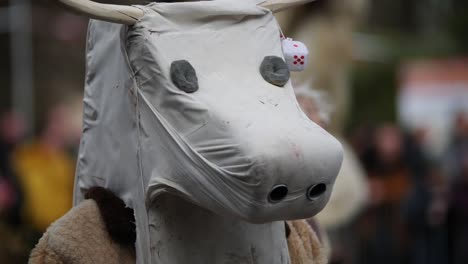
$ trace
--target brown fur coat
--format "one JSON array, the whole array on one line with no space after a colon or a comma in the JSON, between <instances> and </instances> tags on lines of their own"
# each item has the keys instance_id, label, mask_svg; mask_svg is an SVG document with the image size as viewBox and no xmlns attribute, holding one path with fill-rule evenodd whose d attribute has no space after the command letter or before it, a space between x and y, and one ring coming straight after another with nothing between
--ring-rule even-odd
<instances>
[{"instance_id":1,"label":"brown fur coat","mask_svg":"<svg viewBox=\"0 0 468 264\"><path fill-rule=\"evenodd\" d=\"M133 213L131 209L125 207L122 201L107 190L100 188L93 188L87 195L88 199L75 207L49 227L32 252L29 260L29 264L75 264L104 263L108 264L119 263L135 263L135 254L133 246L135 239L135 227L133 223ZM287 222L286 227L288 239L288 246L292 264L327 264L326 255L324 249L317 234L305 220Z\"/></svg>"}]
</instances>

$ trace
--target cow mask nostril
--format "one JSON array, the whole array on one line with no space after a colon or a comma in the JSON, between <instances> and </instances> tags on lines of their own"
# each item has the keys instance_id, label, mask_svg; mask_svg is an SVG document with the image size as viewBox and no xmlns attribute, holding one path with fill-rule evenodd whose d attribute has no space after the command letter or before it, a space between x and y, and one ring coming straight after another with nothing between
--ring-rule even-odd
<instances>
[{"instance_id":1,"label":"cow mask nostril","mask_svg":"<svg viewBox=\"0 0 468 264\"><path fill-rule=\"evenodd\" d=\"M262 62L260 68L260 72L263 78L268 82L274 85L283 87L288 81L290 77L290 72L288 67L282 58L275 56L266 56Z\"/></svg>"},{"instance_id":2,"label":"cow mask nostril","mask_svg":"<svg viewBox=\"0 0 468 264\"><path fill-rule=\"evenodd\" d=\"M171 79L175 86L176 86L183 91L187 93L192 93L198 90L198 81L195 69L193 67L188 61L185 60L173 61L170 68L170 73Z\"/></svg>"},{"instance_id":3,"label":"cow mask nostril","mask_svg":"<svg viewBox=\"0 0 468 264\"><path fill-rule=\"evenodd\" d=\"M314 185L308 188L307 193L307 198L310 200L312 200L323 194L325 192L327 188L325 184L321 183L320 184Z\"/></svg>"},{"instance_id":4,"label":"cow mask nostril","mask_svg":"<svg viewBox=\"0 0 468 264\"><path fill-rule=\"evenodd\" d=\"M286 185L278 185L274 187L273 188L268 197L268 198L271 203L275 203L280 201L286 197L288 193L288 189Z\"/></svg>"}]
</instances>

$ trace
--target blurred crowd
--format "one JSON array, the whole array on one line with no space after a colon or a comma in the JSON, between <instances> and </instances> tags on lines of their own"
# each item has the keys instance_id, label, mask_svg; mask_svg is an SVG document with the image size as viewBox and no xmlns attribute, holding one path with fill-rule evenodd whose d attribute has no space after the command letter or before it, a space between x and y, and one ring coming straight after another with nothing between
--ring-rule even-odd
<instances>
[{"instance_id":1,"label":"blurred crowd","mask_svg":"<svg viewBox=\"0 0 468 264\"><path fill-rule=\"evenodd\" d=\"M388 123L360 126L349 134L349 140L365 171L368 189L368 201L359 214L346 225L352 232L347 234L352 237L350 247L340 247L340 252L334 255L334 263L404 263L419 264L442 263L468 263L468 252L466 248L468 235L468 114L461 112L455 115L453 122L453 133L450 139L450 143L441 157L435 157L427 151L428 131L423 128L410 131L406 131L396 124Z\"/></svg>"}]
</instances>

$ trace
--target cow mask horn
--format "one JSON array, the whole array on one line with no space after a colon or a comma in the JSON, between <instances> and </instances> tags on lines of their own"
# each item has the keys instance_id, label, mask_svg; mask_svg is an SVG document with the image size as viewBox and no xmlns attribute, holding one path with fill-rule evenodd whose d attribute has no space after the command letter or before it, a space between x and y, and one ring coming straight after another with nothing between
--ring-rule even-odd
<instances>
[{"instance_id":1,"label":"cow mask horn","mask_svg":"<svg viewBox=\"0 0 468 264\"><path fill-rule=\"evenodd\" d=\"M144 13L141 9L133 6L120 5L102 4L87 0L56 0L66 7L75 12L94 19L121 24L132 25L138 21L139 19L143 17ZM273 12L277 12L296 6L308 3L315 0L267 0L259 4L263 7L269 9Z\"/></svg>"}]
</instances>

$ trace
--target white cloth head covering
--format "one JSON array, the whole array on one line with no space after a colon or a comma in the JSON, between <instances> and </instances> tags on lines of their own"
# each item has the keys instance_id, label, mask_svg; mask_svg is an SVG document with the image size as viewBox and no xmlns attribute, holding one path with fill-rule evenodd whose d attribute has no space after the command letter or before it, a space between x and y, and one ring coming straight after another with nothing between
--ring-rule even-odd
<instances>
[{"instance_id":1,"label":"white cloth head covering","mask_svg":"<svg viewBox=\"0 0 468 264\"><path fill-rule=\"evenodd\" d=\"M299 108L290 81L282 88L264 81L259 71L260 65L265 56L282 56L279 29L271 12L258 6L256 1L219 0L212 1L177 3L154 3L144 7L145 15L138 23L130 27L91 20L88 34L86 79L83 135L80 147L75 187L75 204L83 200L83 190L96 185L111 189L135 210L137 231L137 257L140 263L150 263L150 238L148 228L148 205L162 193L168 192L221 215L227 215L257 223L310 217L322 209L330 197L330 193L342 160L341 146L332 136L308 119ZM176 60L187 60L197 72L199 90L193 93L186 93L175 86L170 77L170 65ZM283 200L273 204L268 198L271 191L276 185L286 185L289 193ZM317 197L307 198L307 190L318 184L326 185L326 191Z\"/></svg>"}]
</instances>

